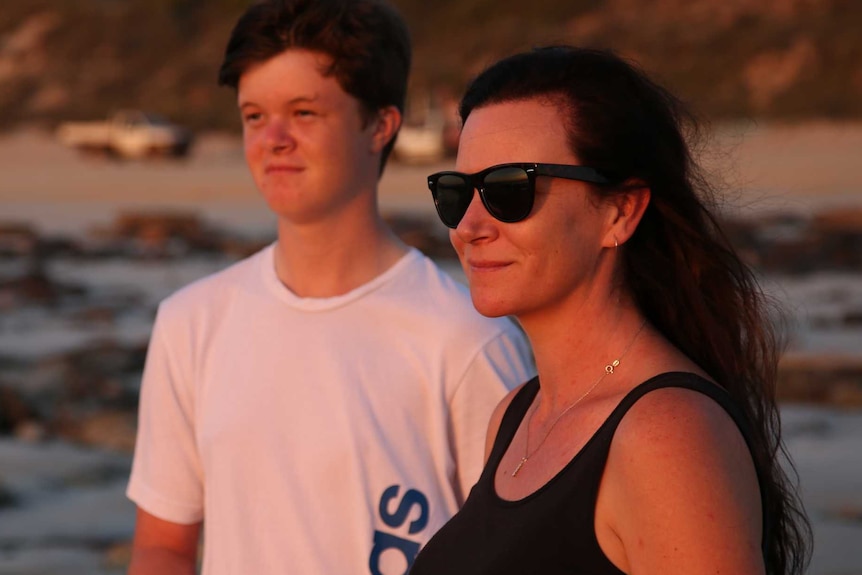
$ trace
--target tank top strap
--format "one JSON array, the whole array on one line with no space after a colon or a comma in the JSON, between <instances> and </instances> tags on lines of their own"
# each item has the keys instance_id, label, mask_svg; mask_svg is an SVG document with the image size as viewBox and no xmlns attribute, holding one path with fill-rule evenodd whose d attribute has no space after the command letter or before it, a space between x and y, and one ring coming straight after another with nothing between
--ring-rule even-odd
<instances>
[{"instance_id":1,"label":"tank top strap","mask_svg":"<svg viewBox=\"0 0 862 575\"><path fill-rule=\"evenodd\" d=\"M682 388L696 391L708 396L721 406L731 417L740 430L746 442L750 446L751 435L748 421L739 407L722 387L690 372L667 372L655 376L633 388L622 400L614 410L600 430L601 433L606 433L612 436L622 419L635 403L645 395L656 390L666 388Z\"/></svg>"},{"instance_id":2,"label":"tank top strap","mask_svg":"<svg viewBox=\"0 0 862 575\"><path fill-rule=\"evenodd\" d=\"M539 384L538 375L523 385L521 389L516 393L506 410L503 416L483 475L490 470L494 471L508 448L529 408L539 391Z\"/></svg>"},{"instance_id":3,"label":"tank top strap","mask_svg":"<svg viewBox=\"0 0 862 575\"><path fill-rule=\"evenodd\" d=\"M680 388L692 390L708 396L727 412L739 429L750 451L752 447L750 428L747 418L725 390L718 385L696 374L688 372L667 372L657 375L636 386L622 399L586 445L581 456L585 463L598 466L600 470L604 468L613 438L620 423L631 408L643 397L653 391L666 388ZM597 476L593 491L597 494L601 472Z\"/></svg>"},{"instance_id":4,"label":"tank top strap","mask_svg":"<svg viewBox=\"0 0 862 575\"><path fill-rule=\"evenodd\" d=\"M597 457L603 462L606 458L611 441L620 422L633 405L646 394L662 388L684 388L703 393L718 403L731 417L740 430L750 450L752 446L750 428L746 417L723 388L693 373L687 372L667 372L655 376L633 388L620 402L585 447L585 458ZM526 383L516 394L504 414L491 451L486 469L495 469L505 453L540 388L538 375Z\"/></svg>"}]
</instances>

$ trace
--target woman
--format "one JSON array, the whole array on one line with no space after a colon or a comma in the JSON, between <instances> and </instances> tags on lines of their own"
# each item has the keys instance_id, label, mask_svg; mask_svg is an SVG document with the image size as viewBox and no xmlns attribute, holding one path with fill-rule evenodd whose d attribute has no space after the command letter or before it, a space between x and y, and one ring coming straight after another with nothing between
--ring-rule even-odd
<instances>
[{"instance_id":1,"label":"woman","mask_svg":"<svg viewBox=\"0 0 862 575\"><path fill-rule=\"evenodd\" d=\"M475 307L487 316L515 315L531 339L539 376L511 394L498 406L489 428L484 472L460 513L435 536L417 558L410 574L713 574L802 573L810 530L777 460L781 440L774 395L777 348L761 294L752 275L726 243L703 198L708 189L691 158L682 131L689 124L676 99L624 61L606 52L553 46L507 58L482 73L470 86L460 106L463 128L455 171L430 175L429 187L466 273Z\"/></svg>"}]
</instances>

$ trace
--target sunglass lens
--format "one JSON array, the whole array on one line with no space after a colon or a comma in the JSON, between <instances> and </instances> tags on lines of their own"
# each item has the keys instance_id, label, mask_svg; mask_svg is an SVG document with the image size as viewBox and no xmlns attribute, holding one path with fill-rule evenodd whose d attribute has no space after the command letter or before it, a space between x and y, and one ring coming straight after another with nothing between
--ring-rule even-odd
<instances>
[{"instance_id":1,"label":"sunglass lens","mask_svg":"<svg viewBox=\"0 0 862 575\"><path fill-rule=\"evenodd\" d=\"M456 227L463 217L469 207L474 191L473 187L460 176L452 174L443 174L438 177L434 194L438 211L443 223L452 228Z\"/></svg>"},{"instance_id":2,"label":"sunglass lens","mask_svg":"<svg viewBox=\"0 0 862 575\"><path fill-rule=\"evenodd\" d=\"M529 176L523 168L515 167L505 167L493 171L487 174L484 179L484 194L488 210L494 217L504 222L514 222L522 220L528 216L533 206L534 195Z\"/></svg>"}]
</instances>

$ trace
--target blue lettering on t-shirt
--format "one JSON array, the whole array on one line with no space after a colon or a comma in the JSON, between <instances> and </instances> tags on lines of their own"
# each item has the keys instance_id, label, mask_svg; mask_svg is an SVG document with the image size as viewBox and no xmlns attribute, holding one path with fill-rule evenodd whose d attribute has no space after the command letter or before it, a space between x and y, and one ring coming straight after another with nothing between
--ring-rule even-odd
<instances>
[{"instance_id":1,"label":"blue lettering on t-shirt","mask_svg":"<svg viewBox=\"0 0 862 575\"><path fill-rule=\"evenodd\" d=\"M409 489L401 500L395 512L390 514L387 509L389 502L398 496L399 488L396 484L386 489L381 498L379 506L379 512L383 521L387 526L395 528L399 527L403 524L414 505L420 506L420 516L410 524L409 531L410 534L416 534L422 530L427 526L428 518L428 500L422 493L414 489Z\"/></svg>"},{"instance_id":2,"label":"blue lettering on t-shirt","mask_svg":"<svg viewBox=\"0 0 862 575\"><path fill-rule=\"evenodd\" d=\"M387 526L394 529L402 527L415 507L419 508L419 516L408 525L408 534L414 535L422 531L427 526L429 518L429 505L427 497L422 493L414 489L408 489L398 503L394 511L389 511L390 503L398 497L400 486L392 485L383 492L380 500L378 509L382 522ZM372 575L384 575L381 570L380 560L383 552L392 549L402 552L407 564L407 569L405 573L409 571L420 549L420 543L394 534L376 530L374 534L373 545L369 560L369 567Z\"/></svg>"}]
</instances>

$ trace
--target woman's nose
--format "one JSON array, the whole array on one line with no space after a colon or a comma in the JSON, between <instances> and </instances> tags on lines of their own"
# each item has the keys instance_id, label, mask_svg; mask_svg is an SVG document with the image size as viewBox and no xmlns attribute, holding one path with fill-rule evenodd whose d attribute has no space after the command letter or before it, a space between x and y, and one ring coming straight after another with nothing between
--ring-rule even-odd
<instances>
[{"instance_id":1,"label":"woman's nose","mask_svg":"<svg viewBox=\"0 0 862 575\"><path fill-rule=\"evenodd\" d=\"M477 190L474 190L470 203L463 217L455 229L454 232L461 240L468 243L476 241L480 239L492 237L496 232L496 225L497 221L492 217L483 204Z\"/></svg>"}]
</instances>

